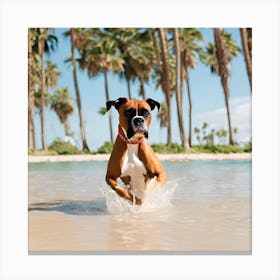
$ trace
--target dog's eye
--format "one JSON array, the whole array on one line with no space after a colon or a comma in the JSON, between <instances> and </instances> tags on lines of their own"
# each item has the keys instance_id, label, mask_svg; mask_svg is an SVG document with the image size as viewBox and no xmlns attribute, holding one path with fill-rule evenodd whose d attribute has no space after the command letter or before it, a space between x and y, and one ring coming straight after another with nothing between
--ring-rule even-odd
<instances>
[{"instance_id":1,"label":"dog's eye","mask_svg":"<svg viewBox=\"0 0 280 280\"><path fill-rule=\"evenodd\" d=\"M136 112L136 109L135 108L131 108L125 111L125 115L128 117L134 116Z\"/></svg>"},{"instance_id":2,"label":"dog's eye","mask_svg":"<svg viewBox=\"0 0 280 280\"><path fill-rule=\"evenodd\" d=\"M141 110L141 115L145 117L145 118L149 117L150 113L147 109L143 108Z\"/></svg>"}]
</instances>

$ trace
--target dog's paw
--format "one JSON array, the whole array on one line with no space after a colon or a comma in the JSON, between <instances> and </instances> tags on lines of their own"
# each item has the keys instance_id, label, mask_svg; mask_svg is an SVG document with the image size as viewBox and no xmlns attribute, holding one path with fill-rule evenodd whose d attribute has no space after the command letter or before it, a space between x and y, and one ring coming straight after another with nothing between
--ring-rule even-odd
<instances>
[{"instance_id":1,"label":"dog's paw","mask_svg":"<svg viewBox=\"0 0 280 280\"><path fill-rule=\"evenodd\" d=\"M138 205L142 205L142 200L136 197L135 198L135 204Z\"/></svg>"},{"instance_id":2,"label":"dog's paw","mask_svg":"<svg viewBox=\"0 0 280 280\"><path fill-rule=\"evenodd\" d=\"M133 204L134 199L135 200L135 204L137 205L141 205L142 204L142 200L138 198L135 195L135 198L133 198L133 195L127 190L118 186L116 186L115 189L118 194L122 197L126 199Z\"/></svg>"},{"instance_id":3,"label":"dog's paw","mask_svg":"<svg viewBox=\"0 0 280 280\"><path fill-rule=\"evenodd\" d=\"M142 203L142 200L136 197L135 196L134 200L132 196L130 199L127 200L131 203L130 204L136 203L134 204L136 205L142 205L143 201Z\"/></svg>"}]
</instances>

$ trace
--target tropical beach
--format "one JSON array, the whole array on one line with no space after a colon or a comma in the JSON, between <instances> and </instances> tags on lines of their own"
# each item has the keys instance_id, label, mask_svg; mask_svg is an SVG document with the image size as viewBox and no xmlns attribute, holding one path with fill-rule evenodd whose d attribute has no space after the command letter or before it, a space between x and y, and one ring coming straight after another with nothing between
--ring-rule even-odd
<instances>
[{"instance_id":1,"label":"tropical beach","mask_svg":"<svg viewBox=\"0 0 280 280\"><path fill-rule=\"evenodd\" d=\"M233 146L244 147L251 144L251 66L252 30L248 28L173 28L29 28L28 71L29 86L28 91L28 147L30 152L53 150L59 140L75 147L69 147L67 153L77 153L77 149L84 152L97 152L104 147L106 153L110 153L106 148L108 142L111 146L118 132L118 117L115 109L106 110L106 102L123 97L130 99L153 99L160 103L159 109L152 112L153 119L149 139L149 143L170 146L176 143L183 148L175 153L201 146ZM219 153L219 149L211 152Z\"/></svg>"},{"instance_id":2,"label":"tropical beach","mask_svg":"<svg viewBox=\"0 0 280 280\"><path fill-rule=\"evenodd\" d=\"M280 211L279 190L279 98L279 31L280 1L263 1L214 1L124 1L54 1L34 2L2 0L1 5L1 99L1 135L0 216L1 238L0 278L7 279L188 279L280 279L279 262ZM121 98L141 101L151 98L160 104L160 109L146 106L152 118L146 139L158 157L167 177L166 185L145 196L142 205L136 205L119 197L106 181L107 168L114 143L119 133L119 112L114 105L106 106L107 101L115 101ZM113 171L123 164L116 159ZM142 110L136 110L138 116L144 116ZM135 178L143 179L139 172Z\"/></svg>"},{"instance_id":3,"label":"tropical beach","mask_svg":"<svg viewBox=\"0 0 280 280\"><path fill-rule=\"evenodd\" d=\"M41 28L28 29L28 248L29 254L136 254L251 254L252 246L251 180L252 158L251 113L252 78L252 28L238 28ZM115 145L127 152L129 143L137 145L135 155L140 162L139 149L148 143L161 161L152 163L155 167L162 166L161 172L167 175L167 182L154 186L153 191L145 190L140 206L135 197L129 201L118 195L105 181L108 161ZM141 184L147 174L134 172L137 167L133 162L132 172ZM115 157L112 170L118 170L121 160ZM132 187L123 183L117 178L117 184L131 192ZM135 130L135 117L143 123L141 129ZM142 138L136 143L134 137L139 132ZM126 145L114 144L118 137ZM159 180L159 174L155 169L153 179ZM150 162L142 160L144 167ZM126 104L133 104L127 109Z\"/></svg>"}]
</instances>

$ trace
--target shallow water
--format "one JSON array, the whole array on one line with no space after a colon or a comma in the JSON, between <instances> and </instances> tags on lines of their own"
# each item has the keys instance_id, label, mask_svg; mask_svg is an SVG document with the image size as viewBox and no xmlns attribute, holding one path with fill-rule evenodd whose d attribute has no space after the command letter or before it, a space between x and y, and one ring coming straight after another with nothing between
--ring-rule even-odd
<instances>
[{"instance_id":1,"label":"shallow water","mask_svg":"<svg viewBox=\"0 0 280 280\"><path fill-rule=\"evenodd\" d=\"M104 182L107 162L29 163L29 251L38 252L50 251L55 252L163 252L200 252L225 253L229 252L247 253L251 252L251 160L246 160L224 161L164 161L163 164L169 179L166 188L157 190L142 206L133 206L117 196Z\"/></svg>"}]
</instances>

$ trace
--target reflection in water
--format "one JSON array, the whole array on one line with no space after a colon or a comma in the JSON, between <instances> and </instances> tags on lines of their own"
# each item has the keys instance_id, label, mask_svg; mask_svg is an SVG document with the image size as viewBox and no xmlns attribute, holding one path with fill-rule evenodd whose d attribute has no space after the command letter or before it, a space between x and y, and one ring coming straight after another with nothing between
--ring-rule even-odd
<instances>
[{"instance_id":1,"label":"reflection in water","mask_svg":"<svg viewBox=\"0 0 280 280\"><path fill-rule=\"evenodd\" d=\"M135 252L251 252L251 161L242 161L202 161L180 162L163 162L169 179L166 188L159 188L148 198L144 202L142 206L132 205L121 198L104 183L104 179L106 168L106 162L29 164L29 251L36 251Z\"/></svg>"},{"instance_id":2,"label":"reflection in water","mask_svg":"<svg viewBox=\"0 0 280 280\"><path fill-rule=\"evenodd\" d=\"M35 203L30 205L28 209L30 211L57 211L72 215L96 215L105 214L107 213L106 204L104 199L96 199L98 200L90 201L58 201L46 203L45 202L41 203Z\"/></svg>"}]
</instances>

